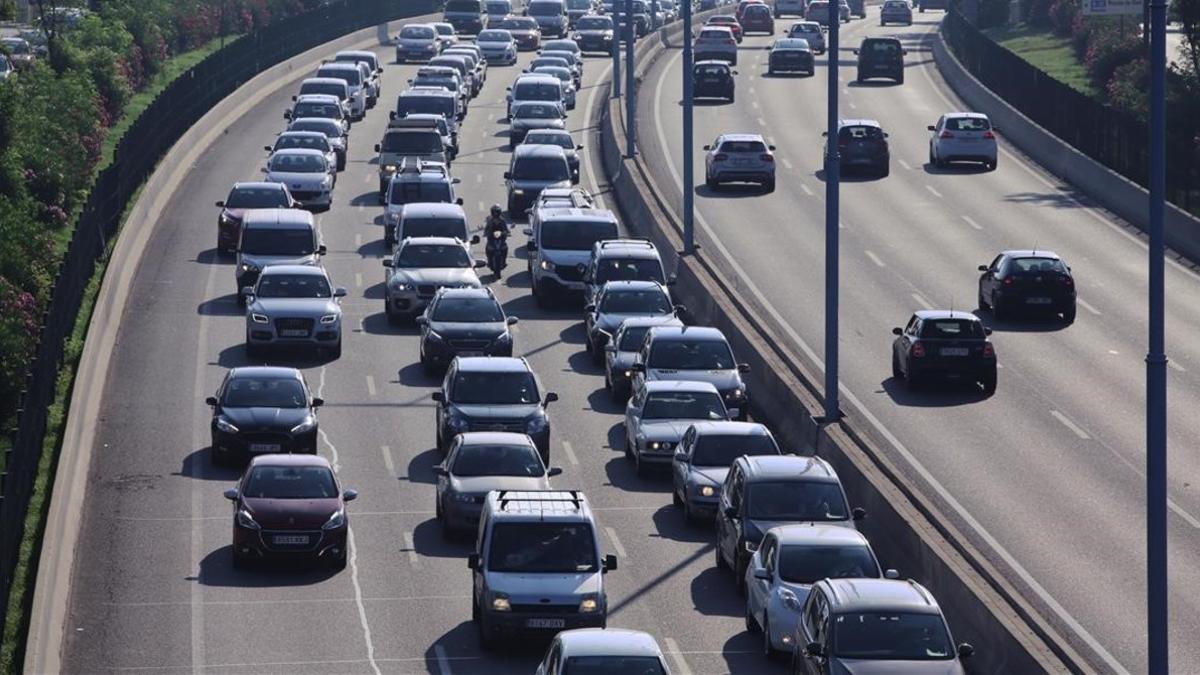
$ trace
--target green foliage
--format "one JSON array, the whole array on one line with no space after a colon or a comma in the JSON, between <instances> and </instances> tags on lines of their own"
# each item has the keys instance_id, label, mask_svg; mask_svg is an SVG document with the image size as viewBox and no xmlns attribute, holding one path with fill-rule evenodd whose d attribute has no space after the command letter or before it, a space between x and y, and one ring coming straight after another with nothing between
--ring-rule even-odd
<instances>
[{"instance_id":1,"label":"green foliage","mask_svg":"<svg viewBox=\"0 0 1200 675\"><path fill-rule=\"evenodd\" d=\"M980 0L977 20L977 24L980 29L984 29L993 27L1007 25L1010 11L1010 4L1009 0Z\"/></svg>"},{"instance_id":2,"label":"green foliage","mask_svg":"<svg viewBox=\"0 0 1200 675\"><path fill-rule=\"evenodd\" d=\"M1140 56L1117 67L1108 82L1106 89L1109 101L1116 107L1132 113L1145 120L1148 113L1148 102L1147 93L1149 86L1149 75L1148 64L1144 56Z\"/></svg>"}]
</instances>

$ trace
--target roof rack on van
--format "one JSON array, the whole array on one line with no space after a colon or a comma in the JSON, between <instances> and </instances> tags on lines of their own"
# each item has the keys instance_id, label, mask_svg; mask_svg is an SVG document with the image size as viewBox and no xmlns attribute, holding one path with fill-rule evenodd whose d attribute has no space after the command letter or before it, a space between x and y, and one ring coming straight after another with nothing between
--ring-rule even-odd
<instances>
[{"instance_id":1,"label":"roof rack on van","mask_svg":"<svg viewBox=\"0 0 1200 675\"><path fill-rule=\"evenodd\" d=\"M497 498L500 511L529 511L535 509L541 511L561 511L567 504L571 510L579 510L584 498L581 492L576 490L515 491L498 491Z\"/></svg>"},{"instance_id":2,"label":"roof rack on van","mask_svg":"<svg viewBox=\"0 0 1200 675\"><path fill-rule=\"evenodd\" d=\"M423 129L437 129L437 121L431 118L421 119L413 119L406 116L404 117L396 117L390 120L388 126L389 129L400 129L404 128Z\"/></svg>"},{"instance_id":3,"label":"roof rack on van","mask_svg":"<svg viewBox=\"0 0 1200 675\"><path fill-rule=\"evenodd\" d=\"M601 249L612 247L628 247L637 246L654 249L655 246L648 237L625 237L620 239L610 240L604 240L599 243Z\"/></svg>"},{"instance_id":4,"label":"roof rack on van","mask_svg":"<svg viewBox=\"0 0 1200 675\"><path fill-rule=\"evenodd\" d=\"M415 175L428 172L440 173L447 176L447 167L442 163L414 157L403 157L397 174Z\"/></svg>"}]
</instances>

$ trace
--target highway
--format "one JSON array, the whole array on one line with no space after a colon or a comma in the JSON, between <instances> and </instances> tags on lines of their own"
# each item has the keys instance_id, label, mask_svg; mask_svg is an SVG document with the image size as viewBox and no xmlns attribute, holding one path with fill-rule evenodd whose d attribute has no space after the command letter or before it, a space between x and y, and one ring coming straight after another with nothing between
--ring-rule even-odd
<instances>
[{"instance_id":1,"label":"highway","mask_svg":"<svg viewBox=\"0 0 1200 675\"><path fill-rule=\"evenodd\" d=\"M255 180L295 87L286 87L241 117L195 166L172 199L136 275L134 292L110 366L73 582L64 659L66 672L375 673L530 673L545 644L509 653L482 654L470 616L469 542L444 540L434 517L434 410L429 396L440 382L421 374L415 329L388 326L382 306L384 250L373 147L383 133L390 104L417 66L395 66L391 48L378 48L386 64L380 104L352 129L348 168L340 175L332 210L319 216L329 250L325 263L336 285L346 286L344 355L335 362L278 360L302 367L316 394L323 397L320 452L332 461L344 486L360 490L361 498L350 506L352 560L345 571L335 575L303 569L233 571L230 562L231 509L221 492L235 482L236 471L213 468L207 457L209 410L204 404L227 368L245 364L243 316L235 301L232 262L214 255L215 201L224 198L234 180ZM555 486L583 489L598 513L606 551L618 554L621 568L607 576L611 625L646 630L656 636L677 672L774 672L758 652L760 638L748 635L730 574L713 568L712 531L685 526L663 479L639 479L620 451L621 411L607 399L601 374L584 352L581 308L536 309L522 261L515 260L500 282L490 280L509 314L521 317L515 345L561 400L553 405L552 463L565 469ZM472 103L453 170L472 222L480 225L491 202L504 203L503 178L508 156L503 96L518 67L492 67L483 93ZM580 103L567 125L586 146L597 141L586 110L610 61L590 57ZM596 178L585 161L583 185L595 188Z\"/></svg>"},{"instance_id":2,"label":"highway","mask_svg":"<svg viewBox=\"0 0 1200 675\"><path fill-rule=\"evenodd\" d=\"M878 5L872 5L867 18L843 25L839 74L841 117L878 119L891 137L891 176L883 180L845 179L842 184L840 351L844 409L854 411L1002 569L1065 632L1096 655L1097 667L1136 672L1145 670L1144 422L1146 248L1134 228L1076 200L1067 188L1004 144L995 173L967 168L939 170L927 165L928 126L944 112L963 108L940 76L928 50L942 12L914 13L915 25L878 27ZM730 260L782 323L779 339L818 360L823 350L824 192L821 133L825 130L827 58L817 57L817 77L766 77L768 37L754 35L740 45L737 104L701 102L695 110L697 232L706 255ZM996 396L961 391L909 393L890 373L891 328L904 325L912 311L924 308L976 310L976 268L1006 248L1054 249L1073 268L1081 298L1076 324L1016 320L997 324L986 311L1001 366ZM1198 488L1200 419L1187 413L1200 405L1199 276L1173 260L1167 268L1170 431L1171 664L1176 672L1200 672L1200 497ZM681 204L681 50L665 52L642 83L638 113L642 156L673 204ZM704 145L724 132L760 132L777 147L778 189L768 196L749 186L730 186L716 192L704 187ZM855 83L853 49L865 35L897 35L908 47L906 84ZM790 24L791 18L776 21L777 34Z\"/></svg>"}]
</instances>

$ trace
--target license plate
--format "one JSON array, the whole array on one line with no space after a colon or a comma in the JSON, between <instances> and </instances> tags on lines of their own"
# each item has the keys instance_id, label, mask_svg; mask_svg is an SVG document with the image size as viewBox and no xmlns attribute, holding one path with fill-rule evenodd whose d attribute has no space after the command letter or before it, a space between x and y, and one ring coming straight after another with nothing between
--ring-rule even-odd
<instances>
[{"instance_id":1,"label":"license plate","mask_svg":"<svg viewBox=\"0 0 1200 675\"><path fill-rule=\"evenodd\" d=\"M461 357L479 357L483 356L483 351L462 351L457 353Z\"/></svg>"},{"instance_id":2,"label":"license plate","mask_svg":"<svg viewBox=\"0 0 1200 675\"><path fill-rule=\"evenodd\" d=\"M565 627L565 619L539 618L532 618L527 620L526 625L528 628L551 629L560 629Z\"/></svg>"},{"instance_id":3,"label":"license plate","mask_svg":"<svg viewBox=\"0 0 1200 675\"><path fill-rule=\"evenodd\" d=\"M280 444L249 444L249 451L252 453L278 453L281 448Z\"/></svg>"},{"instance_id":4,"label":"license plate","mask_svg":"<svg viewBox=\"0 0 1200 675\"><path fill-rule=\"evenodd\" d=\"M736 166L746 166L751 165L752 161L748 159L735 159L732 163Z\"/></svg>"},{"instance_id":5,"label":"license plate","mask_svg":"<svg viewBox=\"0 0 1200 675\"><path fill-rule=\"evenodd\" d=\"M308 337L308 331L304 329L284 329L280 331L280 337Z\"/></svg>"},{"instance_id":6,"label":"license plate","mask_svg":"<svg viewBox=\"0 0 1200 675\"><path fill-rule=\"evenodd\" d=\"M955 348L942 348L940 352L942 356L968 356L968 348L957 347Z\"/></svg>"},{"instance_id":7,"label":"license plate","mask_svg":"<svg viewBox=\"0 0 1200 675\"><path fill-rule=\"evenodd\" d=\"M1042 305L1051 303L1051 298L1045 297L1031 297L1026 299L1026 304L1037 304Z\"/></svg>"},{"instance_id":8,"label":"license plate","mask_svg":"<svg viewBox=\"0 0 1200 675\"><path fill-rule=\"evenodd\" d=\"M307 545L309 542L309 537L305 535L276 535L271 539L275 545Z\"/></svg>"}]
</instances>

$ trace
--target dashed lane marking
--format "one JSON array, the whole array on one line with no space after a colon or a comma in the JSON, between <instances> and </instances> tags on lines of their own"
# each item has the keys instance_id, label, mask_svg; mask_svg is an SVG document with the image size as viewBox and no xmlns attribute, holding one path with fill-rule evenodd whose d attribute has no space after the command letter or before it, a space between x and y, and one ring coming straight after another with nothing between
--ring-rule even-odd
<instances>
[{"instance_id":1,"label":"dashed lane marking","mask_svg":"<svg viewBox=\"0 0 1200 675\"><path fill-rule=\"evenodd\" d=\"M612 527L605 527L605 530L616 552L616 554L622 558L626 558L627 554L615 531Z\"/></svg>"},{"instance_id":2,"label":"dashed lane marking","mask_svg":"<svg viewBox=\"0 0 1200 675\"><path fill-rule=\"evenodd\" d=\"M1082 440L1090 440L1091 438L1087 432L1059 411L1051 410L1050 414Z\"/></svg>"},{"instance_id":3,"label":"dashed lane marking","mask_svg":"<svg viewBox=\"0 0 1200 675\"><path fill-rule=\"evenodd\" d=\"M579 466L579 461L570 443L564 440L562 443L564 453L566 456L568 461L574 466Z\"/></svg>"},{"instance_id":4,"label":"dashed lane marking","mask_svg":"<svg viewBox=\"0 0 1200 675\"><path fill-rule=\"evenodd\" d=\"M933 308L932 304L930 303L922 296L918 293L914 292L910 295L922 308L928 310L932 310Z\"/></svg>"},{"instance_id":5,"label":"dashed lane marking","mask_svg":"<svg viewBox=\"0 0 1200 675\"><path fill-rule=\"evenodd\" d=\"M868 250L864 250L864 254L877 266L882 268L887 266L874 252Z\"/></svg>"},{"instance_id":6,"label":"dashed lane marking","mask_svg":"<svg viewBox=\"0 0 1200 675\"><path fill-rule=\"evenodd\" d=\"M965 215L961 215L962 219L969 225L974 229L982 231L984 228L973 219L969 216Z\"/></svg>"}]
</instances>

